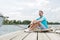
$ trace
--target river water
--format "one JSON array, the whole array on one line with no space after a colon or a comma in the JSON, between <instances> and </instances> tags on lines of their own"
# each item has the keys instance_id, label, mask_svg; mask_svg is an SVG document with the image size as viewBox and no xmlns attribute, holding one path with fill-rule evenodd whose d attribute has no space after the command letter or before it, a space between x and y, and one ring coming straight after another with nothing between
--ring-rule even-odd
<instances>
[{"instance_id":1,"label":"river water","mask_svg":"<svg viewBox=\"0 0 60 40\"><path fill-rule=\"evenodd\" d=\"M2 25L0 28L0 36L6 34L11 33L9 32L14 32L20 30L21 30L28 27L28 25L19 25L21 26L17 25ZM48 25L51 27L59 27L60 29L60 25Z\"/></svg>"}]
</instances>

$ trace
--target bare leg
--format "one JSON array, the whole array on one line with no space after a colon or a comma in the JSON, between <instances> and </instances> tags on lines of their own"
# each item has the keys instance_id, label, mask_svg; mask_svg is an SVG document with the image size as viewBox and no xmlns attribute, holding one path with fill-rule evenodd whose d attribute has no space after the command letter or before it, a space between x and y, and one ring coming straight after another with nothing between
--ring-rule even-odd
<instances>
[{"instance_id":1,"label":"bare leg","mask_svg":"<svg viewBox=\"0 0 60 40\"><path fill-rule=\"evenodd\" d=\"M33 22L32 20L30 24L34 24L32 23L36 22L36 20L33 20Z\"/></svg>"},{"instance_id":2,"label":"bare leg","mask_svg":"<svg viewBox=\"0 0 60 40\"><path fill-rule=\"evenodd\" d=\"M35 20L31 21L31 22L28 28L30 27L31 29L33 25L34 27L34 23L37 21Z\"/></svg>"},{"instance_id":3,"label":"bare leg","mask_svg":"<svg viewBox=\"0 0 60 40\"><path fill-rule=\"evenodd\" d=\"M40 22L36 22L38 23L33 24L28 28L31 30L32 30L38 26L41 26Z\"/></svg>"},{"instance_id":4,"label":"bare leg","mask_svg":"<svg viewBox=\"0 0 60 40\"><path fill-rule=\"evenodd\" d=\"M38 26L40 25L36 24L31 27L33 28L29 28L32 30Z\"/></svg>"},{"instance_id":5,"label":"bare leg","mask_svg":"<svg viewBox=\"0 0 60 40\"><path fill-rule=\"evenodd\" d=\"M27 31L32 30L38 26L42 26L40 24L40 22L34 21L32 21L32 23L29 28L24 31Z\"/></svg>"}]
</instances>

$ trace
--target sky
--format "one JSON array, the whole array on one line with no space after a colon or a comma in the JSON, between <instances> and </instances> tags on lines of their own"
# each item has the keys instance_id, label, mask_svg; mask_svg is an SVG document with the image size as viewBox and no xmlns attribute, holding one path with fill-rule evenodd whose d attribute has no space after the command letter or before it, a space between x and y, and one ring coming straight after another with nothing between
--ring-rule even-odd
<instances>
[{"instance_id":1,"label":"sky","mask_svg":"<svg viewBox=\"0 0 60 40\"><path fill-rule=\"evenodd\" d=\"M60 16L60 0L0 0L0 13L4 15L4 16L8 16L9 18L7 19L12 20L33 20L37 18L38 16L39 18L38 12L39 10L43 10L44 14L45 17L46 15L47 21L52 22L60 22L60 18L59 20Z\"/></svg>"}]
</instances>

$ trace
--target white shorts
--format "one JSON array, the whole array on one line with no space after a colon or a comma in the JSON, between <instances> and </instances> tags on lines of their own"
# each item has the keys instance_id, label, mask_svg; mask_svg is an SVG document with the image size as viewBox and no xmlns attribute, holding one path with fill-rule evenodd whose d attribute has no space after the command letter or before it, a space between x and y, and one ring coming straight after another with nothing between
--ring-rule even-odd
<instances>
[{"instance_id":1,"label":"white shorts","mask_svg":"<svg viewBox=\"0 0 60 40\"><path fill-rule=\"evenodd\" d=\"M41 22L40 24L42 25L37 27L39 29L46 29L46 28Z\"/></svg>"}]
</instances>

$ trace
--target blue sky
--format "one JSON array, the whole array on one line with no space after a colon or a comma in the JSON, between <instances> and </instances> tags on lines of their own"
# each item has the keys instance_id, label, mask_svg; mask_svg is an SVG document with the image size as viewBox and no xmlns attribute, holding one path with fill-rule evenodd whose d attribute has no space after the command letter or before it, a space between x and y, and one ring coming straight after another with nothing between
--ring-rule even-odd
<instances>
[{"instance_id":1,"label":"blue sky","mask_svg":"<svg viewBox=\"0 0 60 40\"><path fill-rule=\"evenodd\" d=\"M12 20L32 20L37 18L38 16L38 12L39 10L43 10L44 12L44 14L49 22L52 22L50 21L55 22L60 22L60 18L59 20L60 16L60 0L0 0L0 13L1 13L5 16L9 16L9 18L7 19Z\"/></svg>"}]
</instances>

